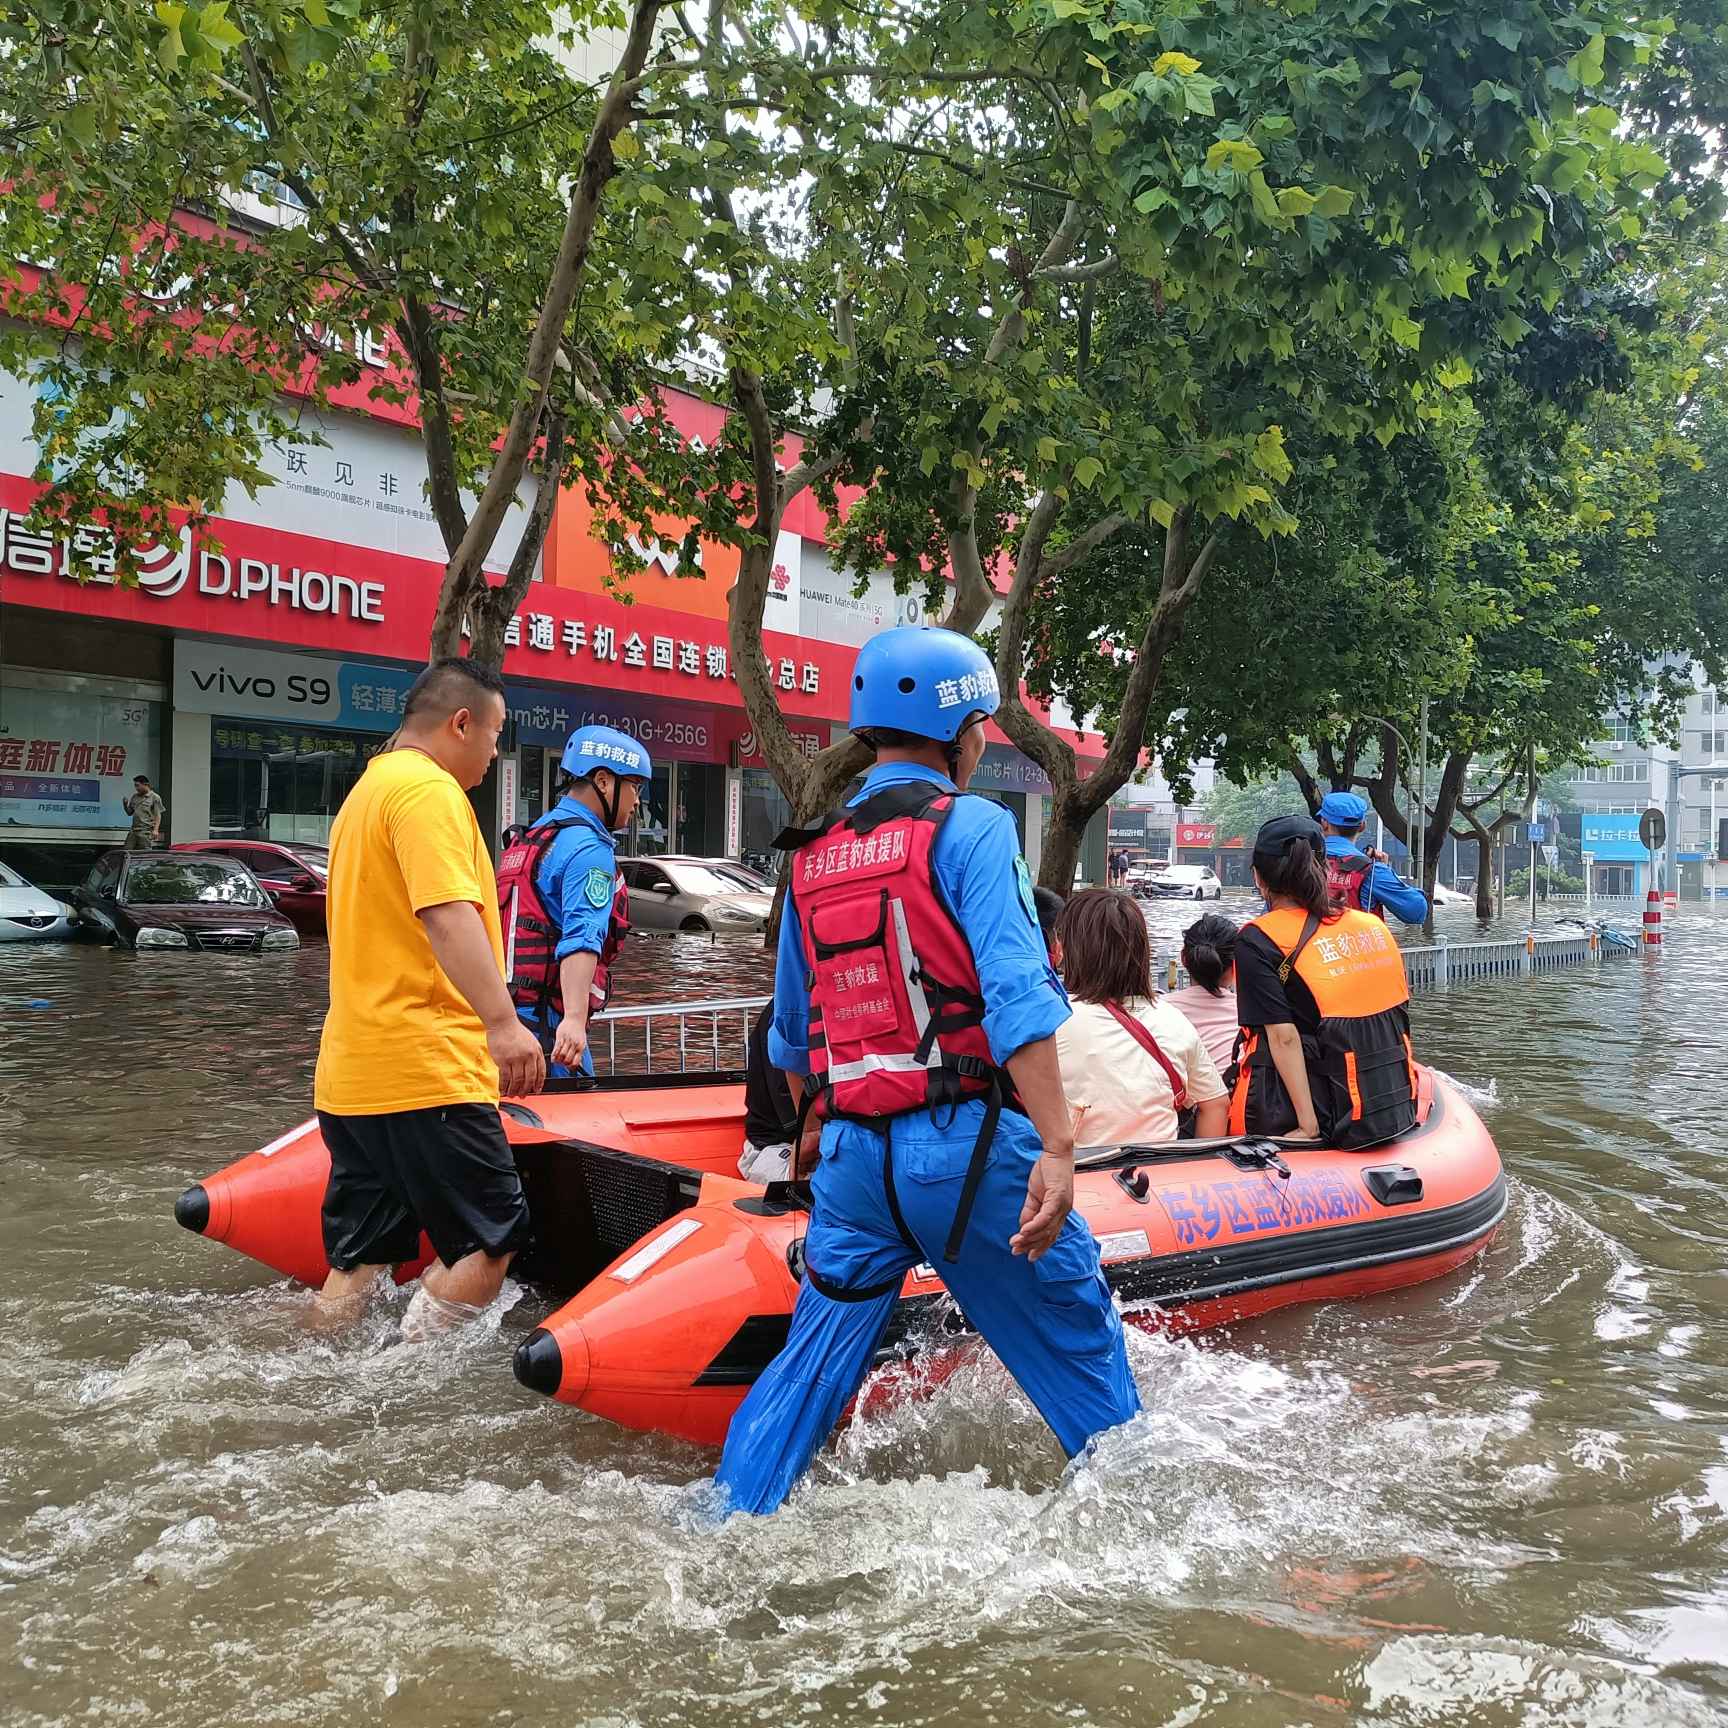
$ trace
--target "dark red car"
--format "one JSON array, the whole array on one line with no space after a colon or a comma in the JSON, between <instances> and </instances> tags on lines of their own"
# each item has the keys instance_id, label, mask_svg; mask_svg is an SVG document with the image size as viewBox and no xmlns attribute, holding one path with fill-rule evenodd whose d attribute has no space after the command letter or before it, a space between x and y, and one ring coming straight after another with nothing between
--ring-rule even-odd
<instances>
[{"instance_id":1,"label":"dark red car","mask_svg":"<svg viewBox=\"0 0 1728 1728\"><path fill-rule=\"evenodd\" d=\"M326 888L328 872L328 849L323 845L244 840L214 840L178 843L172 850L216 853L234 859L249 868L280 911L303 933L324 933L326 929Z\"/></svg>"}]
</instances>

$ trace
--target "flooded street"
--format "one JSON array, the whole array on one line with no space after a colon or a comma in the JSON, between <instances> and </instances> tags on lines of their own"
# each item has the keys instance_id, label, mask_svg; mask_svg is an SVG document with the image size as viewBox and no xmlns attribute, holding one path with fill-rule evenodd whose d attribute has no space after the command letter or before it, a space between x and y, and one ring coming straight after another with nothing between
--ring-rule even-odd
<instances>
[{"instance_id":1,"label":"flooded street","mask_svg":"<svg viewBox=\"0 0 1728 1728\"><path fill-rule=\"evenodd\" d=\"M703 1528L691 1489L714 1459L687 1444L629 1433L527 1393L511 1378L510 1349L545 1310L531 1294L446 1351L394 1346L394 1309L336 1343L305 1331L306 1295L172 1221L179 1190L308 1115L326 953L245 959L0 947L0 1690L7 1728L128 1721L204 1725L755 1724L833 1717L1037 1728L1056 1720L1169 1728L1502 1724L1510 1728L1684 1728L1728 1723L1728 1181L1721 1123L1728 928L1687 907L1659 957L1418 997L1417 1050L1470 1088L1512 1176L1512 1211L1490 1251L1457 1276L1387 1298L1289 1312L1188 1343L1129 1333L1146 1412L1065 1481L1059 1450L1000 1368L981 1358L934 1397L846 1431L780 1517ZM625 962L621 1002L745 994L766 987L767 957L747 942L637 944ZM1163 949L1195 908L1153 910Z\"/></svg>"}]
</instances>

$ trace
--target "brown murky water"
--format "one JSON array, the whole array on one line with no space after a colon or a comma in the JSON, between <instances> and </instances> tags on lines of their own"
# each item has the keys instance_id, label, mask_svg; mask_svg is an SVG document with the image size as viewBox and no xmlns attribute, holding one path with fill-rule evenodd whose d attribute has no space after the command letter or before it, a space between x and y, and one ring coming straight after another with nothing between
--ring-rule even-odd
<instances>
[{"instance_id":1,"label":"brown murky water","mask_svg":"<svg viewBox=\"0 0 1728 1728\"><path fill-rule=\"evenodd\" d=\"M1690 914L1659 961L1471 988L1418 1003L1422 1051L1474 1090L1514 1177L1511 1217L1491 1251L1466 1273L1401 1296L1287 1314L1196 1343L1132 1338L1147 1412L1073 1476L1010 1382L986 1360L928 1402L849 1431L781 1517L704 1529L690 1503L712 1460L678 1443L635 1436L531 1397L510 1378L509 1345L538 1315L531 1296L445 1353L390 1346L391 1316L337 1344L302 1331L303 1296L171 1222L178 1189L306 1115L322 991L322 950L268 961L0 949L0 1715L9 1728L139 1720L174 1724L775 1724L837 1714L890 1724L1411 1725L1624 1728L1728 1723L1728 1185L1719 1112L1728 1003L1728 930ZM636 1000L739 992L766 976L751 947L662 942L635 950L627 991Z\"/></svg>"}]
</instances>

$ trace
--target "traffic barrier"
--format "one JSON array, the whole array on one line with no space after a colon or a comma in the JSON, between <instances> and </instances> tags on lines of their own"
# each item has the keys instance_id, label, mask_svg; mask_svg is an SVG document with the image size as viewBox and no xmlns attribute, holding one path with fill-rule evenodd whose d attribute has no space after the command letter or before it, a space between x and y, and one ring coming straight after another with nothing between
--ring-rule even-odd
<instances>
[{"instance_id":1,"label":"traffic barrier","mask_svg":"<svg viewBox=\"0 0 1728 1728\"><path fill-rule=\"evenodd\" d=\"M1660 947L1662 941L1663 904L1660 894L1654 887L1648 892L1643 919L1643 940L1646 948Z\"/></svg>"}]
</instances>

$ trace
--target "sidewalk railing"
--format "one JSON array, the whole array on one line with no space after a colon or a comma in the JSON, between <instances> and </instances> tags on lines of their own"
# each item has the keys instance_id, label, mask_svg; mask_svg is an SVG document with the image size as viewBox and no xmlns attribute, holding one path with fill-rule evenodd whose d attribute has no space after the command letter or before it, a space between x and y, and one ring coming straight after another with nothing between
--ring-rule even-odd
<instances>
[{"instance_id":1,"label":"sidewalk railing","mask_svg":"<svg viewBox=\"0 0 1728 1728\"><path fill-rule=\"evenodd\" d=\"M606 1009L591 1022L590 1041L598 1071L606 1074L740 1070L745 1064L750 1028L768 996L708 1000L679 1004L650 1004ZM1490 979L1516 977L1592 965L1635 951L1602 941L1593 931L1575 934L1545 934L1495 940L1449 942L1402 950L1412 992ZM1165 988L1173 991L1189 981L1174 957L1160 969Z\"/></svg>"}]
</instances>

